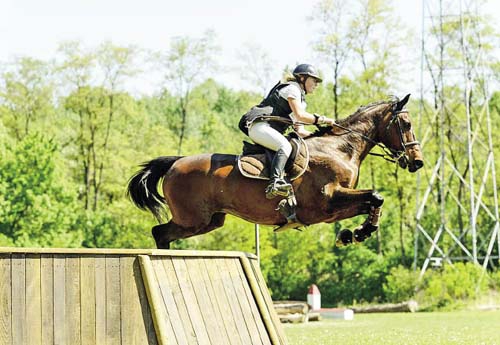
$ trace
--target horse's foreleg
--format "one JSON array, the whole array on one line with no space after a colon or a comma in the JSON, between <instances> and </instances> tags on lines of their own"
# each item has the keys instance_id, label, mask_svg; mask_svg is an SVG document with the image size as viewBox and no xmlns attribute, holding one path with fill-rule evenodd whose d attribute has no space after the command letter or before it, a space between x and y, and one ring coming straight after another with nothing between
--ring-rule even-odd
<instances>
[{"instance_id":1,"label":"horse's foreleg","mask_svg":"<svg viewBox=\"0 0 500 345\"><path fill-rule=\"evenodd\" d=\"M353 231L353 240L356 242L363 242L366 238L370 237L372 233L378 230L379 224L379 219L381 215L381 206L378 207L372 206L369 213L368 217L365 222Z\"/></svg>"},{"instance_id":2,"label":"horse's foreleg","mask_svg":"<svg viewBox=\"0 0 500 345\"><path fill-rule=\"evenodd\" d=\"M381 208L384 200L380 194L373 190L357 190L342 188L338 188L332 196L331 205L334 209L336 204L349 204L358 205L361 203L366 204L368 211L368 217L363 224L353 231L346 229L340 232L337 237L337 246L347 245L356 242L363 242L366 238L370 237L372 233L378 229L381 212Z\"/></svg>"}]
</instances>

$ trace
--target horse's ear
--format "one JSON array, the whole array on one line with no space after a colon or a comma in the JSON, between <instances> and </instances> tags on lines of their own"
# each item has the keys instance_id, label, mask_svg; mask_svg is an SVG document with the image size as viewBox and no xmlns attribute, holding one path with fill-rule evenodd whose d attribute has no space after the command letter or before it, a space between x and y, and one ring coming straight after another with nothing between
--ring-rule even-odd
<instances>
[{"instance_id":1,"label":"horse's ear","mask_svg":"<svg viewBox=\"0 0 500 345\"><path fill-rule=\"evenodd\" d=\"M395 108L396 111L402 110L405 105L406 105L409 99L411 94L407 94L402 100L397 102Z\"/></svg>"}]
</instances>

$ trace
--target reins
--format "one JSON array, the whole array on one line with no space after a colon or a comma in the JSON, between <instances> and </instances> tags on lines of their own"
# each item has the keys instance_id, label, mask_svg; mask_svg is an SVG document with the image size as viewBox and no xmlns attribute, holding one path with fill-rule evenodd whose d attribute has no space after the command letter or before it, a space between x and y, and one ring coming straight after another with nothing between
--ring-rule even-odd
<instances>
[{"instance_id":1,"label":"reins","mask_svg":"<svg viewBox=\"0 0 500 345\"><path fill-rule=\"evenodd\" d=\"M382 149L384 153L375 153L369 152L368 154L379 157L383 158L383 159L392 163L396 163L405 156L405 151L399 151L391 149L381 143L374 140L360 132L346 127L336 123L329 127L333 127L334 126L347 132L340 134L335 134L333 135L342 136L351 133L359 135L363 139ZM268 115L260 117L259 120L271 121L275 121L285 123L291 125L312 125L309 123L294 121L281 117ZM398 120L398 126L400 134L400 139L403 147L415 145L419 144L419 142L415 141L405 144L402 137L401 128ZM392 111L393 118L388 126L388 128L397 117L399 113L407 112L405 109L400 111ZM319 128L321 126L315 125Z\"/></svg>"}]
</instances>

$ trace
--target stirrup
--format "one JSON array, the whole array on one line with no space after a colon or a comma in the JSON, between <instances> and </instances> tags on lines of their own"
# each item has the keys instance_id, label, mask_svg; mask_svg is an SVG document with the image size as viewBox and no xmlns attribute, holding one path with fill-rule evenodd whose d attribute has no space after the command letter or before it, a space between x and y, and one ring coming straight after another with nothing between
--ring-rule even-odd
<instances>
[{"instance_id":1,"label":"stirrup","mask_svg":"<svg viewBox=\"0 0 500 345\"><path fill-rule=\"evenodd\" d=\"M268 199L272 199L278 196L282 196L285 197L289 196L292 191L293 188L291 184L287 182L283 179L275 179L268 185L265 192L266 194L266 198Z\"/></svg>"},{"instance_id":2,"label":"stirrup","mask_svg":"<svg viewBox=\"0 0 500 345\"><path fill-rule=\"evenodd\" d=\"M278 204L277 210L287 219L287 223L283 224L278 227L274 229L274 232L280 232L289 229L293 229L297 230L302 231L299 227L304 226L298 219L296 214L296 210L297 202L293 192L286 198L281 200Z\"/></svg>"}]
</instances>

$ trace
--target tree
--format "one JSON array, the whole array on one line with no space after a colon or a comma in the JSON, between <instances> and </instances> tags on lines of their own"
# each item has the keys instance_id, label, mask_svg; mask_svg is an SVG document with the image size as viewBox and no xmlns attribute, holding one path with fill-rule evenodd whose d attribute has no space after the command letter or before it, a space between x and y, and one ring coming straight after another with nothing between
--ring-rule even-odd
<instances>
[{"instance_id":1,"label":"tree","mask_svg":"<svg viewBox=\"0 0 500 345\"><path fill-rule=\"evenodd\" d=\"M77 213L76 194L57 166L60 158L56 144L40 135L31 135L26 137L15 146L7 150L6 155L0 162L0 234L11 241L10 244L21 246L79 246L81 242L81 232L76 225Z\"/></svg>"},{"instance_id":2,"label":"tree","mask_svg":"<svg viewBox=\"0 0 500 345\"><path fill-rule=\"evenodd\" d=\"M215 38L213 31L206 31L202 37L198 38L191 38L186 36L174 38L168 51L164 54L160 54L161 63L165 70L165 79L167 84L173 92L178 98L178 107L177 112L180 118L180 123L170 123L173 129L178 135L178 154L181 155L183 142L186 134L189 116L189 109L191 102L191 90L198 84L208 75L213 75L216 69L216 63L215 56L217 49L214 42Z\"/></svg>"},{"instance_id":3,"label":"tree","mask_svg":"<svg viewBox=\"0 0 500 345\"><path fill-rule=\"evenodd\" d=\"M75 144L78 148L77 160L80 164L82 181L84 185L83 197L85 209L96 210L103 186L104 179L103 174L105 170L111 168L110 151L113 131L124 121L128 113L127 95L123 94L120 89L125 78L132 76L137 72L134 66L135 48L115 46L108 42L101 45L96 53L86 52L81 48L79 42L71 42L62 46L61 51L63 58L59 65L59 70L70 85L70 89L74 90L64 101L64 108L77 115L76 134ZM92 84L101 85L96 87Z\"/></svg>"},{"instance_id":4,"label":"tree","mask_svg":"<svg viewBox=\"0 0 500 345\"><path fill-rule=\"evenodd\" d=\"M343 68L352 50L352 42L354 38L348 27L351 15L348 11L347 2L340 0L323 0L316 5L313 15L308 19L319 26L319 38L314 44L314 48L320 55L333 69L333 82L332 89L334 101L334 118L338 121L339 113L339 93L340 89L339 84Z\"/></svg>"},{"instance_id":5,"label":"tree","mask_svg":"<svg viewBox=\"0 0 500 345\"><path fill-rule=\"evenodd\" d=\"M45 120L54 110L52 104L54 89L50 76L50 66L46 62L28 57L22 57L15 60L7 70L1 75L0 92L0 117L17 141L21 140L32 132L34 122L39 126L38 130L44 130Z\"/></svg>"},{"instance_id":6,"label":"tree","mask_svg":"<svg viewBox=\"0 0 500 345\"><path fill-rule=\"evenodd\" d=\"M246 42L238 55L239 58L243 65L241 66L242 76L250 82L251 89L258 89L263 97L266 91L271 87L273 73L275 63L267 51L265 51L259 44L252 42Z\"/></svg>"}]
</instances>

